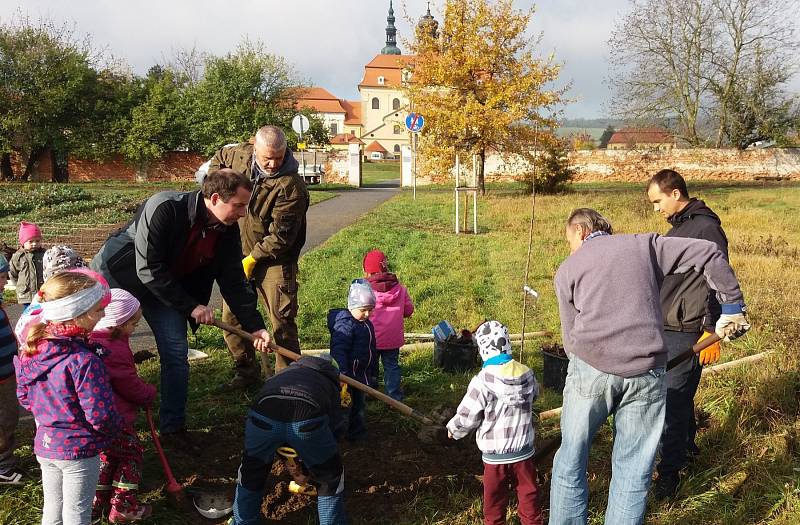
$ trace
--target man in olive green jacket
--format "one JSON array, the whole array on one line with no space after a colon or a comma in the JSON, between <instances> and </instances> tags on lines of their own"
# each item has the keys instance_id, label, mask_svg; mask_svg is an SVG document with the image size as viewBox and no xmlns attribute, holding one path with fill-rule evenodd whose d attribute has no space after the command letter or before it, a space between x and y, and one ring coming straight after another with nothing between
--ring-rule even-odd
<instances>
[{"instance_id":1,"label":"man in olive green jacket","mask_svg":"<svg viewBox=\"0 0 800 525\"><path fill-rule=\"evenodd\" d=\"M306 238L306 213L309 206L309 195L304 181L298 173L298 163L286 145L286 136L279 127L265 126L257 131L254 143L249 142L225 147L216 152L210 161L209 172L222 168L230 168L250 177L254 185L246 216L240 220L244 272L253 283L266 304L272 327L274 340L279 345L299 353L300 349L297 326L295 320L298 308L297 295L298 287L297 282L298 260ZM225 333L225 341L234 359L235 375L226 388L235 389L261 382L253 346L234 334ZM223 303L223 321L238 327L238 322L227 304ZM276 369L284 368L286 362L276 353Z\"/></svg>"}]
</instances>

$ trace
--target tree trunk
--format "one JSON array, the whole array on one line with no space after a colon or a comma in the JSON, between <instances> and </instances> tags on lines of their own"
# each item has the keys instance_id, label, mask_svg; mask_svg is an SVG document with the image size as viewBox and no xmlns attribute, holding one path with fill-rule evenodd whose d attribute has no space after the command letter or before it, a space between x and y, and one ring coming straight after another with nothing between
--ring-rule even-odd
<instances>
[{"instance_id":1,"label":"tree trunk","mask_svg":"<svg viewBox=\"0 0 800 525\"><path fill-rule=\"evenodd\" d=\"M57 183L65 183L69 181L68 170L66 162L59 163L55 150L51 148L50 151L50 157L52 170L51 181Z\"/></svg>"},{"instance_id":2,"label":"tree trunk","mask_svg":"<svg viewBox=\"0 0 800 525\"><path fill-rule=\"evenodd\" d=\"M13 167L11 163L10 153L3 153L0 157L0 179L6 181L10 181L14 179Z\"/></svg>"},{"instance_id":3,"label":"tree trunk","mask_svg":"<svg viewBox=\"0 0 800 525\"><path fill-rule=\"evenodd\" d=\"M22 181L29 181L31 177L34 167L37 162L42 151L42 148L37 147L33 146L31 150L28 160L26 164L25 169L20 179Z\"/></svg>"},{"instance_id":4,"label":"tree trunk","mask_svg":"<svg viewBox=\"0 0 800 525\"><path fill-rule=\"evenodd\" d=\"M485 189L485 149L482 147L478 153L479 163L478 161L477 180L477 185L479 189L481 196L484 196L486 192Z\"/></svg>"}]
</instances>

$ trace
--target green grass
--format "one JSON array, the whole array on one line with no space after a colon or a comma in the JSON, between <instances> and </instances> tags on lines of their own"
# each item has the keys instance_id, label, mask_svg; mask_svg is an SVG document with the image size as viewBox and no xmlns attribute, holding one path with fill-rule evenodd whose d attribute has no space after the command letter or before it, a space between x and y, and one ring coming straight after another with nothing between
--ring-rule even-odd
<instances>
[{"instance_id":1,"label":"green grass","mask_svg":"<svg viewBox=\"0 0 800 525\"><path fill-rule=\"evenodd\" d=\"M385 161L383 162L366 162L362 164L362 184L366 186L390 182L397 182L399 185L400 173L400 162L393 162Z\"/></svg>"},{"instance_id":2,"label":"green grass","mask_svg":"<svg viewBox=\"0 0 800 525\"><path fill-rule=\"evenodd\" d=\"M677 502L649 504L648 523L657 525L692 524L800 523L800 363L796 341L800 336L800 318L793 302L800 292L800 185L746 186L706 183L691 186L721 217L731 244L731 260L741 280L754 329L743 339L723 347L723 361L769 349L776 354L763 362L705 379L696 399L698 409L709 414L709 425L697 435L703 454L688 472ZM327 347L326 311L345 305L349 280L362 276L360 262L364 252L377 246L388 254L391 266L414 298L416 309L405 330L424 333L443 318L460 327L472 328L486 318L500 319L516 333L522 328L522 291L530 213L530 198L502 186L479 201L479 235L452 235L452 193L419 187L416 202L406 190L303 257L300 266L300 312L297 318L304 348ZM592 206L609 217L619 233L667 230L667 225L645 200L641 187L607 184L577 187L569 194L537 197L533 248L528 283L541 293L539 301L529 306L527 330L550 329L558 333L559 323L551 277L568 252L563 236L563 221L573 207ZM250 398L217 394L213 389L229 372L220 332L204 326L191 344L211 353L211 359L193 365L189 409L194 428L212 431L221 421L233 451L241 447L241 430L236 426ZM454 406L462 396L471 374L446 374L432 367L430 350L418 350L403 355L404 381L409 405L427 410L439 404ZM446 498L432 500L422 493L409 504L399 524L471 524L480 521L480 493L453 484ZM610 473L611 432L605 426L596 438L590 462L590 524L601 524ZM21 489L0 491L0 523L32 524L37 522L42 493L33 483ZM157 517L145 523L183 523L180 513L169 510L156 489L145 496L156 505ZM369 418L389 418L400 431L415 427L413 422L372 403ZM524 359L541 378L540 340L526 344ZM151 488L162 478L154 454L146 451L145 479ZM535 404L536 411L560 406L560 396L546 391ZM353 516L353 523L382 524L379 505L371 515ZM537 433L547 436L557 432L557 420L540 423ZM156 364L148 363L140 369L147 380L157 382ZM23 447L17 454L30 455L30 447Z\"/></svg>"}]
</instances>

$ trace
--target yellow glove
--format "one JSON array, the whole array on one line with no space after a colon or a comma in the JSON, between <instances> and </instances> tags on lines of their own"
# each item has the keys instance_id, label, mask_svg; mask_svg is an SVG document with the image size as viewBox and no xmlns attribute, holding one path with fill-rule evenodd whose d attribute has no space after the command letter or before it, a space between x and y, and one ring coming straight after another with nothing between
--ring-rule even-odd
<instances>
[{"instance_id":1,"label":"yellow glove","mask_svg":"<svg viewBox=\"0 0 800 525\"><path fill-rule=\"evenodd\" d=\"M345 383L341 383L341 388L340 396L341 402L341 407L346 408L351 406L352 400L351 396Z\"/></svg>"},{"instance_id":2,"label":"yellow glove","mask_svg":"<svg viewBox=\"0 0 800 525\"><path fill-rule=\"evenodd\" d=\"M719 360L721 351L720 342L714 343L700 352L699 357L699 361L701 365L712 364ZM704 332L697 342L699 343L715 334L704 330Z\"/></svg>"},{"instance_id":3,"label":"yellow glove","mask_svg":"<svg viewBox=\"0 0 800 525\"><path fill-rule=\"evenodd\" d=\"M251 278L253 271L256 265L256 260L252 256L248 255L248 256L242 259L242 264L245 275L247 279Z\"/></svg>"}]
</instances>

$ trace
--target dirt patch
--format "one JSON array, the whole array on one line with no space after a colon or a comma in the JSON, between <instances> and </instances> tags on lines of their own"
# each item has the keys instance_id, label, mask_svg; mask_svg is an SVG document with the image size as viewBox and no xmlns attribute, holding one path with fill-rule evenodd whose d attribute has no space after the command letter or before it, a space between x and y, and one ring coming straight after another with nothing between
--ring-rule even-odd
<instances>
[{"instance_id":1,"label":"dirt patch","mask_svg":"<svg viewBox=\"0 0 800 525\"><path fill-rule=\"evenodd\" d=\"M405 512L410 501L421 498L433 498L443 502L450 490L467 490L477 496L481 494L482 461L472 437L456 442L420 443L413 428L398 428L396 421L368 421L369 439L355 444L344 442L340 445L345 470L346 508L354 523L391 522ZM223 493L233 491L244 431L227 425L212 432L196 432L192 436L201 449L201 461L194 455L177 451L167 452L171 466L189 494L194 490ZM316 513L316 498L289 492L290 475L282 461L274 461L262 510L269 523L305 525ZM196 515L195 523L224 523L226 520L206 520ZM164 479L154 472L151 481Z\"/></svg>"}]
</instances>

